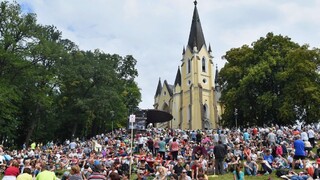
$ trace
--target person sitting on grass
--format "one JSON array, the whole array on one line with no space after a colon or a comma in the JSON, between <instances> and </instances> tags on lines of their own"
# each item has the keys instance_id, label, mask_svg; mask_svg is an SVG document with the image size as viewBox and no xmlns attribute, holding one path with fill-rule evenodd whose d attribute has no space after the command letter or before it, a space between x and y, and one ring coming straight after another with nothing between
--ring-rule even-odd
<instances>
[{"instance_id":1,"label":"person sitting on grass","mask_svg":"<svg viewBox=\"0 0 320 180\"><path fill-rule=\"evenodd\" d=\"M245 172L246 175L253 176L251 175L256 176L257 174L257 172L258 166L256 162L251 160L251 157L247 157L246 161L244 162Z\"/></svg>"},{"instance_id":2,"label":"person sitting on grass","mask_svg":"<svg viewBox=\"0 0 320 180\"><path fill-rule=\"evenodd\" d=\"M41 165L41 172L37 175L36 179L39 180L55 180L56 178L55 174L52 170L52 165L50 164L46 164L46 162L43 162Z\"/></svg>"},{"instance_id":3,"label":"person sitting on grass","mask_svg":"<svg viewBox=\"0 0 320 180\"><path fill-rule=\"evenodd\" d=\"M17 179L18 180L32 180L33 179L31 173L32 175L31 170L30 168L24 168L23 173L18 176Z\"/></svg>"},{"instance_id":4,"label":"person sitting on grass","mask_svg":"<svg viewBox=\"0 0 320 180\"><path fill-rule=\"evenodd\" d=\"M270 164L269 164L267 160L265 160L261 157L259 157L257 161L261 166L263 170L262 173L263 171L264 175L268 175L272 173L272 168Z\"/></svg>"},{"instance_id":5,"label":"person sitting on grass","mask_svg":"<svg viewBox=\"0 0 320 180\"><path fill-rule=\"evenodd\" d=\"M205 170L201 167L198 169L198 175L197 176L198 180L199 180L199 176L200 178L200 179L204 180L208 180L208 177Z\"/></svg>"},{"instance_id":6,"label":"person sitting on grass","mask_svg":"<svg viewBox=\"0 0 320 180\"><path fill-rule=\"evenodd\" d=\"M139 170L138 169L137 175L137 179L135 180L146 180L146 178L144 172L145 171Z\"/></svg>"},{"instance_id":7,"label":"person sitting on grass","mask_svg":"<svg viewBox=\"0 0 320 180\"><path fill-rule=\"evenodd\" d=\"M166 180L167 178L167 169L165 167L161 166L157 169L156 178L155 176L154 180Z\"/></svg>"},{"instance_id":8,"label":"person sitting on grass","mask_svg":"<svg viewBox=\"0 0 320 180\"><path fill-rule=\"evenodd\" d=\"M290 167L288 161L288 160L283 157L279 155L279 157L276 157L273 166L272 164L273 168L278 169L288 168Z\"/></svg>"},{"instance_id":9,"label":"person sitting on grass","mask_svg":"<svg viewBox=\"0 0 320 180\"><path fill-rule=\"evenodd\" d=\"M191 177L187 175L187 171L188 170L184 169L179 177L179 180L191 180Z\"/></svg>"},{"instance_id":10,"label":"person sitting on grass","mask_svg":"<svg viewBox=\"0 0 320 180\"><path fill-rule=\"evenodd\" d=\"M228 164L228 172L233 172L236 168L239 163L240 157L236 156L232 156L231 159L230 163L229 161Z\"/></svg>"},{"instance_id":11,"label":"person sitting on grass","mask_svg":"<svg viewBox=\"0 0 320 180\"><path fill-rule=\"evenodd\" d=\"M238 164L236 168L237 169L233 171L234 179L235 180L244 180L244 172L242 170L242 165Z\"/></svg>"},{"instance_id":12,"label":"person sitting on grass","mask_svg":"<svg viewBox=\"0 0 320 180\"><path fill-rule=\"evenodd\" d=\"M274 158L269 149L267 149L266 151L265 149L265 154L263 158L265 160L271 165L272 165Z\"/></svg>"}]
</instances>

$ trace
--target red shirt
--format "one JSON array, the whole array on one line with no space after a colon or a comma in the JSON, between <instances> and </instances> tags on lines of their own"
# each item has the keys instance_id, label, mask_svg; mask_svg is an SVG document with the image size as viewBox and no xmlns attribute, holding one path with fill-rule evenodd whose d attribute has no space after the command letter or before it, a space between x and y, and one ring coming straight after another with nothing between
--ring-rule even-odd
<instances>
[{"instance_id":1,"label":"red shirt","mask_svg":"<svg viewBox=\"0 0 320 180\"><path fill-rule=\"evenodd\" d=\"M179 144L176 142L172 142L171 145L171 151L179 151Z\"/></svg>"},{"instance_id":2,"label":"red shirt","mask_svg":"<svg viewBox=\"0 0 320 180\"><path fill-rule=\"evenodd\" d=\"M5 171L4 175L7 176L16 176L17 177L20 173L18 168L13 166L9 166L11 167L8 167Z\"/></svg>"}]
</instances>

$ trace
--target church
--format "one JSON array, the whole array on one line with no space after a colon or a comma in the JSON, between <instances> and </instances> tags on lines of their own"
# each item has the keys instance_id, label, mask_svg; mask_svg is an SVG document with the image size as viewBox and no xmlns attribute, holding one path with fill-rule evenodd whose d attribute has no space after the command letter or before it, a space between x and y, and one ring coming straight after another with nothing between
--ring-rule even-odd
<instances>
[{"instance_id":1,"label":"church","mask_svg":"<svg viewBox=\"0 0 320 180\"><path fill-rule=\"evenodd\" d=\"M197 8L197 1L194 1L194 8L190 32L187 46L183 48L182 55L181 64L178 68L174 83L173 85L168 83L166 79L162 84L161 79L159 80L154 99L154 109L165 111L172 114L173 118L171 121L155 125L158 127L162 127L197 130L198 129L211 129L218 128L220 116L223 112L223 104L219 101L220 97L220 89L217 82L218 74L218 67L214 68L211 46L206 44Z\"/></svg>"}]
</instances>

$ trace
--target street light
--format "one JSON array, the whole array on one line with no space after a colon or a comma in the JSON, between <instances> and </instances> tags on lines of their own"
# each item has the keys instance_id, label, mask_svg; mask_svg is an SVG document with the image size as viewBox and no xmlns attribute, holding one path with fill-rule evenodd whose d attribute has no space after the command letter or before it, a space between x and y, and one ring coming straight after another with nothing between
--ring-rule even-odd
<instances>
[{"instance_id":1,"label":"street light","mask_svg":"<svg viewBox=\"0 0 320 180\"><path fill-rule=\"evenodd\" d=\"M238 111L236 107L234 111L235 118L236 130L237 128L237 119Z\"/></svg>"},{"instance_id":2,"label":"street light","mask_svg":"<svg viewBox=\"0 0 320 180\"><path fill-rule=\"evenodd\" d=\"M113 121L114 113L114 111L110 111L112 123L112 136L114 136L113 129L113 125L114 121L113 123L114 119Z\"/></svg>"}]
</instances>

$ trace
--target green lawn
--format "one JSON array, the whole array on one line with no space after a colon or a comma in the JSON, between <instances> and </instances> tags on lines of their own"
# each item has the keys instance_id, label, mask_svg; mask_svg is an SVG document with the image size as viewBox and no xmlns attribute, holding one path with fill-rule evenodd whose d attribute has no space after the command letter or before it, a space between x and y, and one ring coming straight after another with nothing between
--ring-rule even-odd
<instances>
[{"instance_id":1,"label":"green lawn","mask_svg":"<svg viewBox=\"0 0 320 180\"><path fill-rule=\"evenodd\" d=\"M273 172L270 176L268 175L269 176L264 175L258 176L245 176L245 180L268 180L269 177L271 177L271 179L276 180L281 179L283 178L278 178L275 174L275 172ZM229 173L228 174L216 176L212 177L214 176L209 176L209 180L233 180L233 174ZM131 178L131 180L135 180L137 178L136 174L133 174ZM154 177L148 177L150 178L146 178L149 180L153 180Z\"/></svg>"},{"instance_id":2,"label":"green lawn","mask_svg":"<svg viewBox=\"0 0 320 180\"><path fill-rule=\"evenodd\" d=\"M245 179L248 180L266 180L270 177L272 177L270 178L274 180L276 179L280 179L282 178L278 178L275 174L276 173L272 173L269 177L269 174L268 176L264 175L258 176L245 176ZM226 174L221 176L221 175L214 177L210 177L209 175L209 180L213 180L217 179L222 180L233 180L233 174L230 173Z\"/></svg>"}]
</instances>

